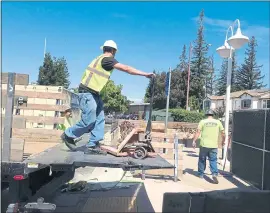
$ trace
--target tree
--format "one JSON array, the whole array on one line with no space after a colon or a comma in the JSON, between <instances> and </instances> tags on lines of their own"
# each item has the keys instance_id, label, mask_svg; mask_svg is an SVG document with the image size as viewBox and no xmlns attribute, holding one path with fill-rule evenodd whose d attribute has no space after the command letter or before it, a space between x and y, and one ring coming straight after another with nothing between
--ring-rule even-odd
<instances>
[{"instance_id":1,"label":"tree","mask_svg":"<svg viewBox=\"0 0 270 213\"><path fill-rule=\"evenodd\" d=\"M221 96L226 94L227 82L228 61L228 60L229 59L223 59L223 61L221 67L220 77L217 80L217 95ZM232 57L232 67L231 84L231 92L233 92L237 91L236 72L237 74L237 64L236 59L235 52L233 52Z\"/></svg>"},{"instance_id":2,"label":"tree","mask_svg":"<svg viewBox=\"0 0 270 213\"><path fill-rule=\"evenodd\" d=\"M109 112L126 112L128 108L129 101L128 101L126 96L122 95L122 85L115 85L114 81L110 80L109 80L105 87L101 92L101 96L104 103L104 110L106 113Z\"/></svg>"},{"instance_id":3,"label":"tree","mask_svg":"<svg viewBox=\"0 0 270 213\"><path fill-rule=\"evenodd\" d=\"M245 52L245 58L244 62L239 70L236 77L237 79L237 89L240 90L247 90L260 89L267 86L263 84L263 80L265 76L261 74L261 71L262 65L258 65L256 59L256 52L257 42L254 36L252 36L252 37Z\"/></svg>"},{"instance_id":4,"label":"tree","mask_svg":"<svg viewBox=\"0 0 270 213\"><path fill-rule=\"evenodd\" d=\"M51 81L53 85L58 86L63 86L64 88L68 88L70 84L69 78L69 74L67 66L67 63L63 56L62 58L54 58L54 67L53 72L51 76Z\"/></svg>"},{"instance_id":5,"label":"tree","mask_svg":"<svg viewBox=\"0 0 270 213\"><path fill-rule=\"evenodd\" d=\"M208 63L208 71L207 71L205 80L206 82L206 94L211 96L212 94L213 96L214 88L215 81L214 70L214 61L213 54L210 58L209 56Z\"/></svg>"},{"instance_id":6,"label":"tree","mask_svg":"<svg viewBox=\"0 0 270 213\"><path fill-rule=\"evenodd\" d=\"M51 53L46 53L43 64L39 69L38 81L36 82L40 85L62 86L65 88L68 88L70 84L69 79L69 74L67 66L67 63L64 57L60 58L55 58L54 56L53 60L50 54Z\"/></svg>"},{"instance_id":7,"label":"tree","mask_svg":"<svg viewBox=\"0 0 270 213\"><path fill-rule=\"evenodd\" d=\"M184 45L183 48L182 53L179 59L180 59L180 62L176 69L182 72L186 70L187 68L187 64L188 66L187 62L186 49L186 45Z\"/></svg>"},{"instance_id":8,"label":"tree","mask_svg":"<svg viewBox=\"0 0 270 213\"><path fill-rule=\"evenodd\" d=\"M44 61L42 66L40 66L39 71L39 73L37 83L40 85L51 85L50 78L51 74L53 71L53 61L51 57L50 53L46 53L45 58L44 56Z\"/></svg>"},{"instance_id":9,"label":"tree","mask_svg":"<svg viewBox=\"0 0 270 213\"><path fill-rule=\"evenodd\" d=\"M205 95L205 89L204 91L206 73L208 69L208 57L207 59L208 45L204 39L204 28L203 24L204 14L204 10L202 10L199 16L198 24L199 26L197 34L197 38L194 42L193 55L191 62L191 69L190 90L190 96L193 96L197 98L200 103L201 106Z\"/></svg>"},{"instance_id":10,"label":"tree","mask_svg":"<svg viewBox=\"0 0 270 213\"><path fill-rule=\"evenodd\" d=\"M150 102L152 93L153 84L155 84L154 89L153 104L153 108L156 109L162 109L166 108L166 99L165 88L166 76L166 72L162 71L164 72L157 73L154 69L154 73L156 74L155 80L151 79L146 90L145 99L146 102Z\"/></svg>"}]
</instances>

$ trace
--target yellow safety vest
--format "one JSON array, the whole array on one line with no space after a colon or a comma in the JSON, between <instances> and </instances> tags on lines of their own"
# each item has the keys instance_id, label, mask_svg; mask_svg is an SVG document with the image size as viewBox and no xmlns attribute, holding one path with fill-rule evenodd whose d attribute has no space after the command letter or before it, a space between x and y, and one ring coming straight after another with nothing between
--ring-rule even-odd
<instances>
[{"instance_id":1,"label":"yellow safety vest","mask_svg":"<svg viewBox=\"0 0 270 213\"><path fill-rule=\"evenodd\" d=\"M101 62L104 57L108 57L104 55L101 55L95 59L89 64L84 73L82 78L81 83L82 84L87 87L97 92L100 92L104 87L108 81L113 71L113 69L109 71L107 71L102 67Z\"/></svg>"}]
</instances>

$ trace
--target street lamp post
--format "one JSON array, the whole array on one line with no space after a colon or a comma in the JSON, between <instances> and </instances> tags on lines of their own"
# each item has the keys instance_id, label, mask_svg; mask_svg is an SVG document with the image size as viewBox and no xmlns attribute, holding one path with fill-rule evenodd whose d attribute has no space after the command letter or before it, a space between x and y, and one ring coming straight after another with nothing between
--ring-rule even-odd
<instances>
[{"instance_id":1,"label":"street lamp post","mask_svg":"<svg viewBox=\"0 0 270 213\"><path fill-rule=\"evenodd\" d=\"M188 76L187 87L187 91L186 106L186 110L189 110L189 97L190 81L190 70L191 56L192 48L192 44L190 41L189 54L188 69Z\"/></svg>"},{"instance_id":2,"label":"street lamp post","mask_svg":"<svg viewBox=\"0 0 270 213\"><path fill-rule=\"evenodd\" d=\"M233 23L233 25L228 28L227 31L225 40L224 45L216 49L217 53L223 58L228 58L227 82L226 95L226 99L225 120L225 140L223 160L223 165L226 161L228 144L229 132L229 124L230 100L231 84L232 64L232 52L237 49L240 49L243 45L249 41L249 37L242 35L240 27L240 23L239 19L236 19ZM233 31L233 30L236 23L238 24L238 27L236 32L234 36ZM228 34L230 30L231 32L231 36L228 40Z\"/></svg>"}]
</instances>

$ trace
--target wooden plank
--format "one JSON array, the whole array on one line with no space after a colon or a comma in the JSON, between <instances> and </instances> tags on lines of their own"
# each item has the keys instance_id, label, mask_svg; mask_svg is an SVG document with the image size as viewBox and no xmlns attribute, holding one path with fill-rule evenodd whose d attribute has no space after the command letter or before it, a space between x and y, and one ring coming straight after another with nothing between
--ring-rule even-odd
<instances>
[{"instance_id":1,"label":"wooden plank","mask_svg":"<svg viewBox=\"0 0 270 213\"><path fill-rule=\"evenodd\" d=\"M15 89L15 96L23 96L23 97L27 96L29 98L34 98L51 99L55 99L65 100L67 99L67 95L63 93L58 92L60 93L44 92L33 91L21 90L16 90L16 86ZM2 96L5 96L7 91L8 90L4 90L6 89L2 90Z\"/></svg>"},{"instance_id":2,"label":"wooden plank","mask_svg":"<svg viewBox=\"0 0 270 213\"><path fill-rule=\"evenodd\" d=\"M24 153L28 154L27 155L31 154L30 155L39 153L58 144L60 143L44 143L28 142L27 141L25 142Z\"/></svg>"},{"instance_id":3,"label":"wooden plank","mask_svg":"<svg viewBox=\"0 0 270 213\"><path fill-rule=\"evenodd\" d=\"M64 110L71 108L65 105L58 105L42 104L27 104L27 106L17 106L19 107L15 106L14 108L16 109L19 108L17 109L32 110L36 110L53 111L59 111L61 112L66 111Z\"/></svg>"},{"instance_id":4,"label":"wooden plank","mask_svg":"<svg viewBox=\"0 0 270 213\"><path fill-rule=\"evenodd\" d=\"M15 161L19 162L23 160L23 155L24 151L25 141L24 139L15 138L11 138L11 144L10 157L10 161ZM2 142L2 147L1 151L3 151L3 144Z\"/></svg>"},{"instance_id":5,"label":"wooden plank","mask_svg":"<svg viewBox=\"0 0 270 213\"><path fill-rule=\"evenodd\" d=\"M26 142L30 142L43 143L61 143L61 139L58 135L57 137L55 136L51 136L46 138L45 136L41 137L41 138L37 136L36 137L32 137L33 136L29 137L21 137L24 138Z\"/></svg>"},{"instance_id":6,"label":"wooden plank","mask_svg":"<svg viewBox=\"0 0 270 213\"><path fill-rule=\"evenodd\" d=\"M35 128L29 129L15 129L17 128L13 129L12 130L13 137L27 136L38 135L40 135L40 137L45 136L43 135L50 136L62 136L60 135L64 132L62 130L48 129Z\"/></svg>"},{"instance_id":7,"label":"wooden plank","mask_svg":"<svg viewBox=\"0 0 270 213\"><path fill-rule=\"evenodd\" d=\"M137 131L137 130L135 127L126 137L119 145L117 151L118 154L127 143L131 138Z\"/></svg>"}]
</instances>

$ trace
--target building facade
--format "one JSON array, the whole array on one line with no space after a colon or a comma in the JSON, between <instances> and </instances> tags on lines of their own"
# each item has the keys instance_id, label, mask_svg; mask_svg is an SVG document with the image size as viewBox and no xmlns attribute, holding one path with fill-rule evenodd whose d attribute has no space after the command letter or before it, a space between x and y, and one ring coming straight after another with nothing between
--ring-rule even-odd
<instances>
[{"instance_id":1,"label":"building facade","mask_svg":"<svg viewBox=\"0 0 270 213\"><path fill-rule=\"evenodd\" d=\"M16 83L15 87L14 110L13 112L14 118L13 120L16 121L16 118L25 118L25 128L35 128L52 129L56 129L58 124L64 123L64 118L61 117L61 113L66 109L68 104L70 104L70 94L71 92L67 90L60 86L45 86L32 84L29 85L24 77L20 82L20 77L14 82ZM7 79L2 78L2 100L1 113L4 117L5 112L7 85ZM16 74L16 77L20 76L22 74ZM26 78L29 79L29 77Z\"/></svg>"},{"instance_id":2,"label":"building facade","mask_svg":"<svg viewBox=\"0 0 270 213\"><path fill-rule=\"evenodd\" d=\"M263 109L270 108L270 90L246 90L244 91L240 91L231 93L231 97L230 99L229 106L230 112L231 112L235 110L248 109ZM203 106L204 110L209 109L209 108L214 110L218 108L221 108L226 106L226 96L210 96L206 98L205 98Z\"/></svg>"}]
</instances>

